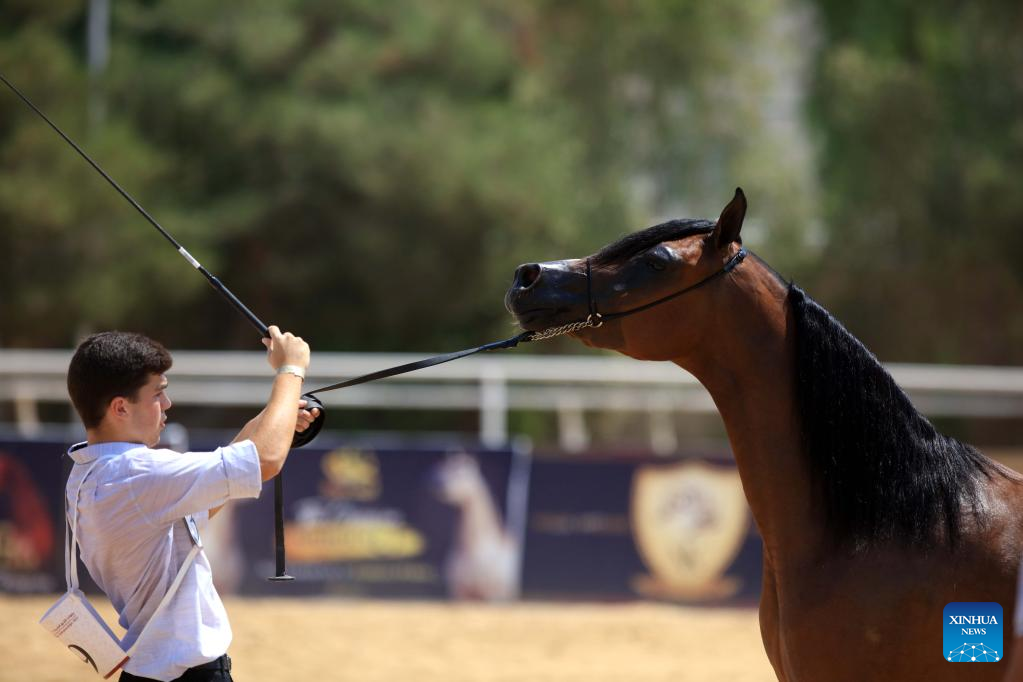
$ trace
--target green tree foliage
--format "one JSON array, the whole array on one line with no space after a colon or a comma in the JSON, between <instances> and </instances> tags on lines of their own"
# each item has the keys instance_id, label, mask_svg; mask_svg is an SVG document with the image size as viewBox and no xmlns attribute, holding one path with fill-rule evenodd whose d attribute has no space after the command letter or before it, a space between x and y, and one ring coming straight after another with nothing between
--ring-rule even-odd
<instances>
[{"instance_id":1,"label":"green tree foliage","mask_svg":"<svg viewBox=\"0 0 1023 682\"><path fill-rule=\"evenodd\" d=\"M0 12L0 65L193 253L262 317L303 334L320 350L432 350L478 342L513 331L500 300L518 262L588 254L620 234L673 215L713 217L738 183L748 190L769 233L760 240L795 263L814 193L792 189L807 183L808 162L789 153L788 138L772 125L771 93L795 62L784 30L769 30L784 0L756 4L689 0L653 3L463 0L434 2L349 0L256 0L244 3L123 1L113 3L110 65L101 78L89 80L83 61L84 10L79 2L7 3ZM0 253L0 344L66 346L85 330L117 326L145 331L176 347L250 348L253 331L89 168L11 96L0 96ZM89 121L89 101L101 96L105 118Z\"/></svg>"},{"instance_id":2,"label":"green tree foliage","mask_svg":"<svg viewBox=\"0 0 1023 682\"><path fill-rule=\"evenodd\" d=\"M261 2L233 8L201 2L115 4L111 66L102 83L108 99L109 120L85 131L81 115L87 84L65 38L82 17L32 15L7 44L11 75L35 94L44 89L32 70L48 69L54 93L39 100L199 258L265 319L303 332L324 348L409 348L448 341L457 326L492 327L502 316L497 302L520 242L542 234L555 245L573 232L574 205L587 192L565 193L577 156L563 118L518 95L516 56L507 32L472 3L447 3L427 12L416 3ZM214 347L251 342L251 334L146 225L45 129L5 99L17 127L6 136L4 224L21 227L4 233L32 245L7 251L27 268L46 266L47 277L11 271L8 320L25 318L32 298L40 300L39 316L67 307L24 340L66 345L78 327L120 324L145 328L176 345ZM7 339L20 341L16 326L5 324ZM78 82L73 92L59 86Z\"/></svg>"},{"instance_id":3,"label":"green tree foliage","mask_svg":"<svg viewBox=\"0 0 1023 682\"><path fill-rule=\"evenodd\" d=\"M1023 169L1023 46L1019 38L1023 9L1018 3L898 2L844 2L817 0L823 36L813 95L814 122L821 136L821 179L829 243L819 271L813 275L820 295L886 360L997 363L1023 363L1023 195L1017 190Z\"/></svg>"},{"instance_id":4,"label":"green tree foliage","mask_svg":"<svg viewBox=\"0 0 1023 682\"><path fill-rule=\"evenodd\" d=\"M67 345L82 325L109 326L122 323L131 311L151 305L149 282L170 281L178 272L164 255L158 258L147 235L139 231L138 218L123 210L120 197L99 185L96 174L7 91L0 99L0 260L0 336L8 343ZM47 3L44 8L13 7L4 11L21 18L15 31L7 21L0 22L6 29L0 46L0 59L6 75L21 85L74 136L86 143L117 177L124 178L157 213L171 209L153 190L168 170L170 160L147 142L129 121L118 115L101 128L87 132L83 103L89 100L81 63L65 34L80 12L79 3ZM181 297L191 285L168 286L165 301Z\"/></svg>"},{"instance_id":5,"label":"green tree foliage","mask_svg":"<svg viewBox=\"0 0 1023 682\"><path fill-rule=\"evenodd\" d=\"M784 269L800 266L812 252L811 225L817 209L811 150L802 125L802 95L809 52L806 48L807 15L804 9L784 0L765 0L756 3L675 1L624 3L611 0L581 3L541 2L537 19L542 43L551 58L549 72L580 116L576 132L584 141L593 173L608 186L625 186L634 227L670 217L716 217L738 184L744 188L754 207L745 234L747 241Z\"/></svg>"}]
</instances>

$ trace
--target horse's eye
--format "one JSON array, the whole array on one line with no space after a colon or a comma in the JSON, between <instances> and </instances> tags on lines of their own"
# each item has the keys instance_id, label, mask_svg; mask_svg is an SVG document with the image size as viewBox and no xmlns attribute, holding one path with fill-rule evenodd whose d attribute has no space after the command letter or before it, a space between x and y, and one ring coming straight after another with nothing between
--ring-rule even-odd
<instances>
[{"instance_id":1,"label":"horse's eye","mask_svg":"<svg viewBox=\"0 0 1023 682\"><path fill-rule=\"evenodd\" d=\"M645 258L645 262L648 269L656 271L661 271L665 270L665 265L664 261L660 258L654 255L650 255Z\"/></svg>"}]
</instances>

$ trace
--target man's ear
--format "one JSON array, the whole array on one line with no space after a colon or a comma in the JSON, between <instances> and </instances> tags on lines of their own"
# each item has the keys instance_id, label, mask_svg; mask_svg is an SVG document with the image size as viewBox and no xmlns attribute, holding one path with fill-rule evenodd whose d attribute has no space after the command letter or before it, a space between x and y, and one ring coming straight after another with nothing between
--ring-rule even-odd
<instances>
[{"instance_id":1,"label":"man's ear","mask_svg":"<svg viewBox=\"0 0 1023 682\"><path fill-rule=\"evenodd\" d=\"M115 419L121 417L121 418L126 417L129 413L128 405L129 401L125 396L115 396L108 405L107 412L107 416Z\"/></svg>"},{"instance_id":2,"label":"man's ear","mask_svg":"<svg viewBox=\"0 0 1023 682\"><path fill-rule=\"evenodd\" d=\"M740 232L743 223L747 208L746 198L741 188L736 188L735 195L722 212L716 224L711 239L712 244L719 249L733 242L741 242Z\"/></svg>"}]
</instances>

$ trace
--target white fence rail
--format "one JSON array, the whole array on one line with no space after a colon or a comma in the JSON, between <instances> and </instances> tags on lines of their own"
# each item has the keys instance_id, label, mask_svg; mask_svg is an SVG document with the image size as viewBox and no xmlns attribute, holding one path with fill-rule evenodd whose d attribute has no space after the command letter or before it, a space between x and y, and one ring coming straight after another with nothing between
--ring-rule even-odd
<instances>
[{"instance_id":1,"label":"white fence rail","mask_svg":"<svg viewBox=\"0 0 1023 682\"><path fill-rule=\"evenodd\" d=\"M498 444L507 441L507 413L513 410L551 411L558 414L563 447L572 450L585 446L585 412L637 412L650 414L652 429L669 421L663 418L674 413L710 414L717 411L708 393L690 374L669 363L640 362L619 356L552 356L493 354L468 358L383 381L321 395L328 407L428 410L467 410L480 412L480 436L485 443ZM1023 418L1023 368L894 364L887 367L923 413L933 417L957 416ZM264 404L271 378L262 352L177 352L171 373L172 399L179 405L255 406ZM0 403L13 403L19 428L30 431L38 422L39 403L67 403L65 373L71 351L0 350ZM422 355L390 354L317 353L305 386L309 389L391 366L422 359Z\"/></svg>"}]
</instances>

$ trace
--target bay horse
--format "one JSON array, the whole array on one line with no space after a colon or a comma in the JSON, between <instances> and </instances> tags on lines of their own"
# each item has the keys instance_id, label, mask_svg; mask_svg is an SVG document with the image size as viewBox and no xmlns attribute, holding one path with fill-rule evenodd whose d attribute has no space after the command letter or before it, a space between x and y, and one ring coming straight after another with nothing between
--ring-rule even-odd
<instances>
[{"instance_id":1,"label":"bay horse","mask_svg":"<svg viewBox=\"0 0 1023 682\"><path fill-rule=\"evenodd\" d=\"M935 430L872 354L820 305L741 246L740 233L748 203L739 189L716 221L673 220L627 236L588 258L524 264L518 268L504 303L524 329L542 334L569 333L590 347L611 349L640 360L669 361L690 372L708 389L723 419L747 499L763 539L763 578L759 617L766 652L779 680L786 682L1002 680L1006 659L967 668L946 661L942 638L944 606L950 602L996 602L1003 607L1004 648L1011 649L1015 580L1023 545L1023 476Z\"/></svg>"}]
</instances>

